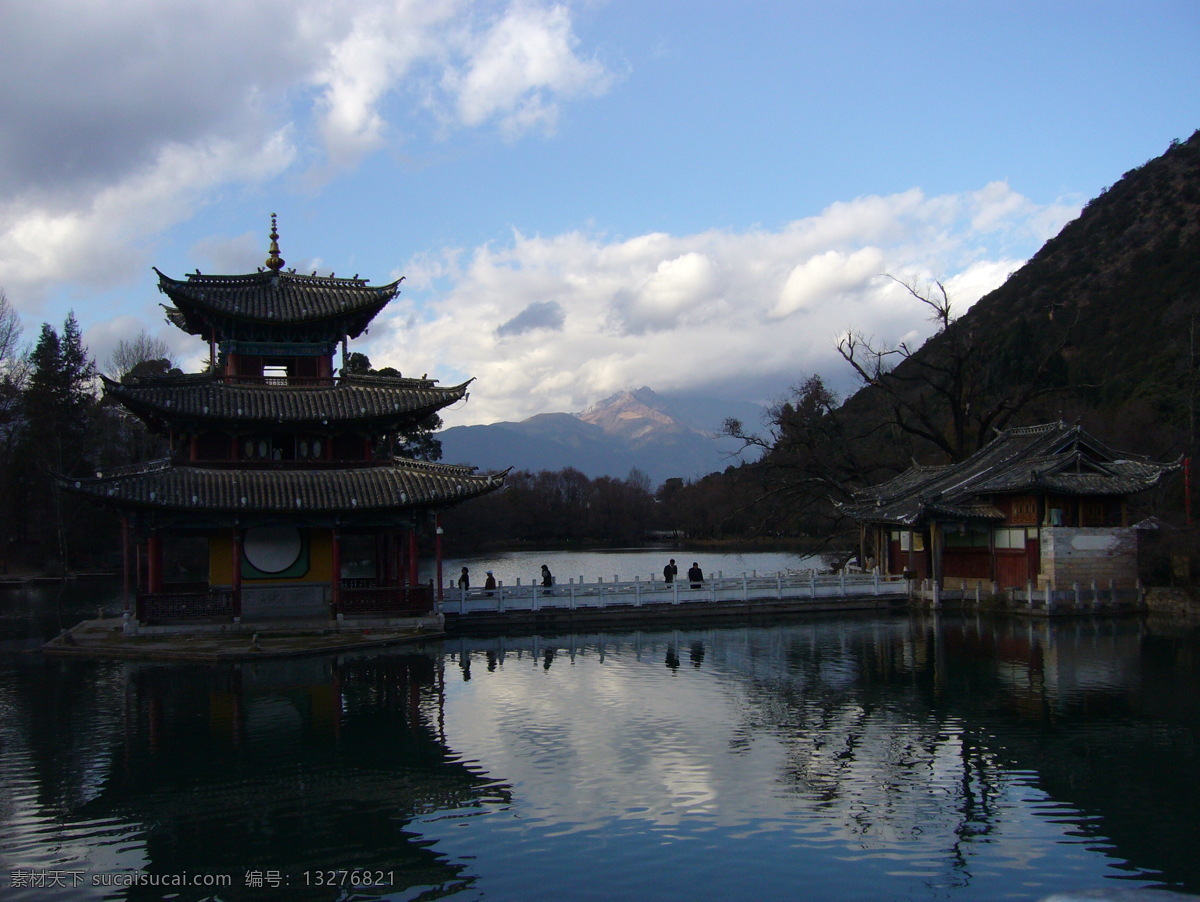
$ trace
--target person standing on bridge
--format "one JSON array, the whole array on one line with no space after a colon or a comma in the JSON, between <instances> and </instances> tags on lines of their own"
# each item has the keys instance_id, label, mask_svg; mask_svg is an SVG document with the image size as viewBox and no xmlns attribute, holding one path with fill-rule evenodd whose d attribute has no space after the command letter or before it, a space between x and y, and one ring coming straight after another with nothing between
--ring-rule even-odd
<instances>
[{"instance_id":1,"label":"person standing on bridge","mask_svg":"<svg viewBox=\"0 0 1200 902\"><path fill-rule=\"evenodd\" d=\"M547 565L543 564L541 567L541 585L546 588L549 589L553 587L553 577Z\"/></svg>"},{"instance_id":2,"label":"person standing on bridge","mask_svg":"<svg viewBox=\"0 0 1200 902\"><path fill-rule=\"evenodd\" d=\"M670 559L668 564L663 567L663 574L665 583L669 584L673 583L678 572L678 568L674 559Z\"/></svg>"},{"instance_id":3,"label":"person standing on bridge","mask_svg":"<svg viewBox=\"0 0 1200 902\"><path fill-rule=\"evenodd\" d=\"M688 578L692 589L701 588L704 579L702 571L697 562L693 562L688 571Z\"/></svg>"}]
</instances>

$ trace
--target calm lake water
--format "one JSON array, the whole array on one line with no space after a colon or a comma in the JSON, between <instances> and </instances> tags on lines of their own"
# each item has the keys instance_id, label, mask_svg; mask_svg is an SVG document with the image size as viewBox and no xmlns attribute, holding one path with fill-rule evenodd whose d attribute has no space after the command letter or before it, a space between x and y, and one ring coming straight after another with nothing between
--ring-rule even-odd
<instances>
[{"instance_id":1,"label":"calm lake water","mask_svg":"<svg viewBox=\"0 0 1200 902\"><path fill-rule=\"evenodd\" d=\"M0 657L0 899L238 900L801 899L1040 899L1056 893L1164 888L1200 894L1200 629L1171 621L1133 619L1036 622L979 616L824 617L749 628L455 639L383 652L221 666L65 661L9 650ZM29 602L2 595L7 625L38 622Z\"/></svg>"}]
</instances>

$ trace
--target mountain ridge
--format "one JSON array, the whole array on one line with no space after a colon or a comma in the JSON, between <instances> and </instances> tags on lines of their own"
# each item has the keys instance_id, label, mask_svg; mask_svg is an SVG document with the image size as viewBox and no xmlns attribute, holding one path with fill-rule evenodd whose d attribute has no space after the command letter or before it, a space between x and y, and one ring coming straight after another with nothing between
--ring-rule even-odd
<instances>
[{"instance_id":1,"label":"mountain ridge","mask_svg":"<svg viewBox=\"0 0 1200 902\"><path fill-rule=\"evenodd\" d=\"M762 408L750 403L689 396L660 395L647 386L612 394L577 413L542 413L521 421L506 421L485 425L451 427L438 433L444 462L469 464L488 471L511 467L532 471L574 468L591 478L625 478L635 469L646 474L654 487L671 478L696 479L731 465L737 446L731 439L716 437L723 419L728 416L759 417Z\"/></svg>"}]
</instances>

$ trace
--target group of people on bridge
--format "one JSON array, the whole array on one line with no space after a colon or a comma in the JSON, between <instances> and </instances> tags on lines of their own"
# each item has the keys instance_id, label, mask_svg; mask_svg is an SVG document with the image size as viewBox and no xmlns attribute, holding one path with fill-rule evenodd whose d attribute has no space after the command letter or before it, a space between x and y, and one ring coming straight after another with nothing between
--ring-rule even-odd
<instances>
[{"instance_id":1,"label":"group of people on bridge","mask_svg":"<svg viewBox=\"0 0 1200 902\"><path fill-rule=\"evenodd\" d=\"M703 573L697 562L693 562L687 573L687 577L690 584L691 588L700 588L704 580ZM673 584L678 573L678 567L674 559L670 559L663 569L664 581L669 584Z\"/></svg>"},{"instance_id":2,"label":"group of people on bridge","mask_svg":"<svg viewBox=\"0 0 1200 902\"><path fill-rule=\"evenodd\" d=\"M542 564L541 569L540 586L550 590L554 584L554 579L548 565ZM470 588L470 580L469 569L464 566L458 579L458 588L465 591ZM483 587L485 591L491 591L497 589L497 582L492 571L488 569Z\"/></svg>"},{"instance_id":3,"label":"group of people on bridge","mask_svg":"<svg viewBox=\"0 0 1200 902\"><path fill-rule=\"evenodd\" d=\"M693 562L687 573L687 578L691 588L701 588L704 581L703 572L697 562ZM665 583L670 584L674 583L678 574L678 568L675 559L670 559L663 569L663 575ZM541 568L540 585L548 590L554 587L554 578L547 564L542 564ZM470 589L470 578L469 569L463 566L457 584L459 589L465 591ZM483 587L485 591L491 591L497 589L497 582L492 571L488 569Z\"/></svg>"}]
</instances>

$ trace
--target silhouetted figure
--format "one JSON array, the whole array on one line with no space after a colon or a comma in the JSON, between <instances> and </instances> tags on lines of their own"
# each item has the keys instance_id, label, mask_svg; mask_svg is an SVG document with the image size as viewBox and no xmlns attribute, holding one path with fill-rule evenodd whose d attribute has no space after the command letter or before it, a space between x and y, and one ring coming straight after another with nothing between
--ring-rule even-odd
<instances>
[{"instance_id":1,"label":"silhouetted figure","mask_svg":"<svg viewBox=\"0 0 1200 902\"><path fill-rule=\"evenodd\" d=\"M541 585L548 589L553 587L553 577L547 565L543 564L541 567Z\"/></svg>"},{"instance_id":2,"label":"silhouetted figure","mask_svg":"<svg viewBox=\"0 0 1200 902\"><path fill-rule=\"evenodd\" d=\"M484 585L484 589L487 590L489 595L494 594L493 590L497 589L497 584L493 572L489 570L487 571Z\"/></svg>"},{"instance_id":3,"label":"silhouetted figure","mask_svg":"<svg viewBox=\"0 0 1200 902\"><path fill-rule=\"evenodd\" d=\"M670 559L668 564L663 567L663 574L665 583L669 584L673 583L678 572L678 568L674 559Z\"/></svg>"},{"instance_id":4,"label":"silhouetted figure","mask_svg":"<svg viewBox=\"0 0 1200 902\"><path fill-rule=\"evenodd\" d=\"M470 586L469 571L467 567L462 567L460 576L458 580L458 587L463 590L467 590Z\"/></svg>"},{"instance_id":5,"label":"silhouetted figure","mask_svg":"<svg viewBox=\"0 0 1200 902\"><path fill-rule=\"evenodd\" d=\"M693 562L688 571L688 578L692 588L700 588L704 580L702 571L697 562Z\"/></svg>"}]
</instances>

